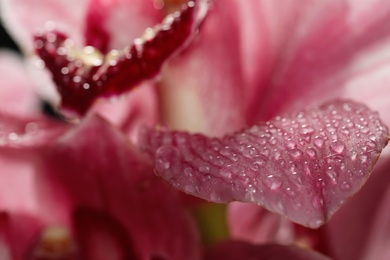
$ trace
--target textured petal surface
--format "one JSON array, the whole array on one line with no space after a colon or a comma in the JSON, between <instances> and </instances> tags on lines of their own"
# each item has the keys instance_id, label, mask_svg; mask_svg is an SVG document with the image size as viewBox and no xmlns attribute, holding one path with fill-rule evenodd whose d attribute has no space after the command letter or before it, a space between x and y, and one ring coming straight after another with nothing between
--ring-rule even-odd
<instances>
[{"instance_id":1,"label":"textured petal surface","mask_svg":"<svg viewBox=\"0 0 390 260\"><path fill-rule=\"evenodd\" d=\"M195 259L198 255L198 237L190 218L182 207L176 192L155 176L149 163L132 148L122 133L97 116L86 117L78 127L64 135L53 148L48 152L42 168L45 177L41 182L41 196L53 199L52 203L62 203L70 205L74 210L70 220L75 223L74 231L87 255L93 257L95 251L100 252L99 248L104 244L109 248L102 253L103 259L122 259L118 256L124 256L128 258L135 255L142 259L158 258L179 259Z\"/></svg>"},{"instance_id":2,"label":"textured petal surface","mask_svg":"<svg viewBox=\"0 0 390 260\"><path fill-rule=\"evenodd\" d=\"M349 197L360 189L369 175L380 153L387 143L387 129L379 119L377 113L370 111L366 106L349 101L337 100L319 106L276 117L274 120L259 124L219 139L206 137L199 134L194 135L166 130L145 131L143 135L144 148L154 157L158 174L183 191L215 202L228 202L234 200L253 202L264 206L270 210L286 216L291 220L306 226L315 228L324 224L343 203Z\"/></svg>"},{"instance_id":3,"label":"textured petal surface","mask_svg":"<svg viewBox=\"0 0 390 260\"><path fill-rule=\"evenodd\" d=\"M297 260L329 260L329 258L316 252L309 250L307 250L292 246L285 246L273 244L265 245L255 245L239 241L228 241L216 245L207 252L205 256L206 260L220 259L233 260L282 260L286 259Z\"/></svg>"}]
</instances>

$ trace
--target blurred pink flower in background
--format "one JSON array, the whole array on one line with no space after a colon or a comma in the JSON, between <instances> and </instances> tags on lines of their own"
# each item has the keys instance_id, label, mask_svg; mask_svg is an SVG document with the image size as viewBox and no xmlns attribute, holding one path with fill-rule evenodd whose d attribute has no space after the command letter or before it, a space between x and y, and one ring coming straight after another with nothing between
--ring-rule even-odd
<instances>
[{"instance_id":1,"label":"blurred pink flower in background","mask_svg":"<svg viewBox=\"0 0 390 260\"><path fill-rule=\"evenodd\" d=\"M99 93L91 104L91 110L78 122L56 121L40 114L36 108L39 100L32 85L39 84L39 94L54 106L58 106L60 97L47 71L24 66L16 57L6 53L2 54L0 68L7 80L1 90L1 180L0 256L16 259L26 257L43 259L200 259L202 254L198 231L178 193L153 174L153 163L137 149L140 125L148 127L143 133L141 146L156 158L156 172L174 186L191 194L217 202L237 200L258 203L287 217L277 215L253 204L232 203L228 207L227 215L231 238L248 242L225 242L205 252L205 259L239 259L262 258L326 259L317 253L293 247L276 245L262 246L267 243L292 244L317 250L335 259L388 259L389 253L388 211L385 206L389 182L386 150L364 188L342 207L326 225L314 231L292 223L288 218L305 225L306 218L321 212L322 225L346 199L359 190L369 175L377 157L387 142L387 129L367 107L344 100L353 112L340 114L353 117L360 111L368 129L365 133L343 137L338 132L334 135L348 145L337 150L351 154L355 150L367 157L367 165L361 166L347 160L348 170L362 170L362 177L351 177L348 192L339 192L341 177L334 177L336 184L327 184L318 210L293 213L273 209L270 200L279 199L288 207L292 206L282 193L268 193L266 186L259 186L268 194L263 198L247 198L249 185L234 189L218 182L220 172L226 165L206 172L196 169L178 185L174 177L183 178L188 161L171 156L160 156L166 147L171 147L181 156L199 135L183 133L185 145L180 148L175 141L179 133L153 128L156 124L213 137L221 137L269 119L277 126L276 116L296 116L308 106L303 118L312 124L310 113L332 117L321 105L328 101L339 112L336 98L353 99L378 112L385 125L390 123L386 93L390 90L389 79L390 4L382 0L363 1L288 1L280 2L261 0L235 1L215 0L192 43L166 64L157 80L148 81L113 101L104 100ZM2 17L25 53L29 55L40 49L33 37L39 27L49 29L53 26L74 41L74 55L79 49L82 62L88 62L82 46L92 45L104 55L113 49L121 50L143 34L146 28L160 23L182 1L59 1L53 2L39 1L3 0ZM297 203L312 199L311 188L305 185L306 194L300 189ZM218 140L236 150L240 162L245 157L234 144ZM199 159L193 166L199 166L208 161L192 151L190 155ZM227 200L212 194L220 188L226 190ZM121 86L111 91L115 94L126 92L132 87ZM374 135L375 147L368 151L365 143ZM324 154L315 158L322 168L328 155ZM196 188L204 177L210 180L202 187ZM210 146L201 141L198 148L207 150ZM299 136L292 131L293 140L297 145ZM233 176L234 181L240 184L239 176ZM49 67L52 73L61 67ZM160 167L168 164L170 172ZM328 126L319 120L318 127ZM260 140L249 140L256 146ZM323 205L328 198L333 204ZM281 169L270 165L271 171ZM58 88L58 77L53 76ZM281 147L287 145L280 139ZM295 160L298 165L305 161Z\"/></svg>"}]
</instances>

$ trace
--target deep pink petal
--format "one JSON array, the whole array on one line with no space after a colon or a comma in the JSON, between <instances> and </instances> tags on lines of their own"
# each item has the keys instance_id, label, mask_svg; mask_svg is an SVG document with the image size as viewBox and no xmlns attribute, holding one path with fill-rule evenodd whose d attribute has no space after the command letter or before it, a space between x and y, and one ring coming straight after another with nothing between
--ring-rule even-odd
<instances>
[{"instance_id":1,"label":"deep pink petal","mask_svg":"<svg viewBox=\"0 0 390 260\"><path fill-rule=\"evenodd\" d=\"M40 162L40 155L42 152L42 148L23 149L19 148L0 147L0 166L1 170L0 179L0 244L8 253L11 259L19 260L26 259L27 255L32 251L42 229L48 225L59 224L66 224L65 219L59 212L66 211L66 204L53 204L52 207L41 207L47 198L38 196L37 174L41 173L37 169Z\"/></svg>"},{"instance_id":2,"label":"deep pink petal","mask_svg":"<svg viewBox=\"0 0 390 260\"><path fill-rule=\"evenodd\" d=\"M211 201L224 203L234 200L259 204L270 210L286 216L291 220L306 226L314 228L322 226L344 202L349 197L360 189L369 175L380 153L387 143L387 129L379 119L377 113L370 111L366 106L349 101L336 100L319 106L277 117L271 121L259 124L219 139L206 137L199 134L194 135L161 129L145 131L143 137L144 147L155 159L157 173L178 189Z\"/></svg>"},{"instance_id":3,"label":"deep pink petal","mask_svg":"<svg viewBox=\"0 0 390 260\"><path fill-rule=\"evenodd\" d=\"M274 244L262 245L255 245L239 241L229 241L218 244L207 251L205 255L206 260L220 259L233 260L248 260L252 259L271 260L282 260L286 259L297 260L327 260L331 259L314 251L304 249L292 246L286 246Z\"/></svg>"},{"instance_id":4,"label":"deep pink petal","mask_svg":"<svg viewBox=\"0 0 390 260\"><path fill-rule=\"evenodd\" d=\"M75 232L82 239L81 243L87 243L87 249L94 245L99 245L105 241L110 243L110 255L121 255L127 253L123 250L128 250L143 259L148 259L153 256L159 256L163 258L196 259L198 253L198 238L192 222L182 206L176 193L160 180L154 176L152 168L148 162L131 146L121 132L111 126L101 118L94 116L86 117L79 126L62 137L54 148L48 152L45 162L42 166L42 170L45 174L43 181L47 181L47 185L43 185L41 195L52 198L54 203L59 200L71 204L74 209L73 221L76 221ZM105 215L110 215L106 225L100 226L101 218L106 218ZM121 239L122 235L116 231L120 229L127 235L126 242ZM79 223L87 223L90 217L90 226L85 226L87 232L83 235L84 225ZM98 239L92 234L99 234L104 241Z\"/></svg>"},{"instance_id":5,"label":"deep pink petal","mask_svg":"<svg viewBox=\"0 0 390 260\"><path fill-rule=\"evenodd\" d=\"M52 74L53 79L61 96L62 108L80 115L84 115L97 98L105 96L119 95L132 89L145 80L154 78L159 72L167 59L190 43L204 18L209 6L208 0L200 0L195 2L191 1L182 7L181 11L167 16L162 23L146 30L144 35L134 40L133 44L128 45L120 51L115 50L101 58L97 51L91 47L78 51L83 53L80 58L72 43L69 43L69 38L62 32L54 30L36 34L35 39L36 51Z\"/></svg>"}]
</instances>

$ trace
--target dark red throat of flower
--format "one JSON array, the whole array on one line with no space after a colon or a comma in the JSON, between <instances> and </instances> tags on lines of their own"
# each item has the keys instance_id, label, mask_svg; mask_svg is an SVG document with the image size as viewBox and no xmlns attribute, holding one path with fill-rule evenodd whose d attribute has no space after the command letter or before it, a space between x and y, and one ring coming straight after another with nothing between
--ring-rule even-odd
<instances>
[{"instance_id":1,"label":"dark red throat of flower","mask_svg":"<svg viewBox=\"0 0 390 260\"><path fill-rule=\"evenodd\" d=\"M75 113L81 116L85 114L97 98L119 95L132 89L144 80L151 79L159 73L165 61L188 44L195 34L209 7L209 0L199 0L197 1L190 1L182 7L181 11L167 16L162 23L147 29L142 37L135 39L132 45L127 46L121 50L113 50L104 55L90 45L82 49L77 49L67 35L56 30L47 31L43 33L36 34L34 38L36 52L44 62L46 67L51 73L54 81L61 96L61 107L69 112Z\"/></svg>"}]
</instances>

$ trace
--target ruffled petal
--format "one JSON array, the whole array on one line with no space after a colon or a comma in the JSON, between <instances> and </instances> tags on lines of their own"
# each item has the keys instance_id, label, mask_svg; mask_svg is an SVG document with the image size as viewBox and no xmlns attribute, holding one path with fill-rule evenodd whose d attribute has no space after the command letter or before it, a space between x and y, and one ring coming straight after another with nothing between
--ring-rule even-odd
<instances>
[{"instance_id":1,"label":"ruffled petal","mask_svg":"<svg viewBox=\"0 0 390 260\"><path fill-rule=\"evenodd\" d=\"M63 136L53 148L47 153L42 169L44 176L42 183L47 182L41 189L42 195L53 199L53 203L63 201L70 204L74 211L71 220L75 222L74 231L80 242L84 246L85 254L92 256L97 247L105 243L109 243L109 248L106 253L110 256L127 256L136 255L141 259L160 258L177 259L195 259L199 255L198 236L191 220L182 206L177 194L164 183L155 177L151 166L128 142L122 133L97 116L89 116L77 127Z\"/></svg>"},{"instance_id":2,"label":"ruffled petal","mask_svg":"<svg viewBox=\"0 0 390 260\"><path fill-rule=\"evenodd\" d=\"M307 250L300 248L292 246L285 246L273 244L263 245L255 245L239 241L229 241L218 244L207 251L205 255L206 260L220 259L233 260L259 259L266 260L282 260L286 259L297 260L328 260L331 259L312 250Z\"/></svg>"},{"instance_id":3,"label":"ruffled petal","mask_svg":"<svg viewBox=\"0 0 390 260\"><path fill-rule=\"evenodd\" d=\"M281 116L269 122L256 125L219 139L206 137L199 134L193 135L161 129L145 131L142 137L145 150L151 154L155 161L157 173L177 188L210 201L225 203L234 200L259 204L270 210L286 216L291 220L309 227L316 228L324 224L343 203L349 197L360 189L369 175L379 155L388 142L388 130L379 119L377 113L370 111L366 106L349 101L336 100L325 104Z\"/></svg>"}]
</instances>

